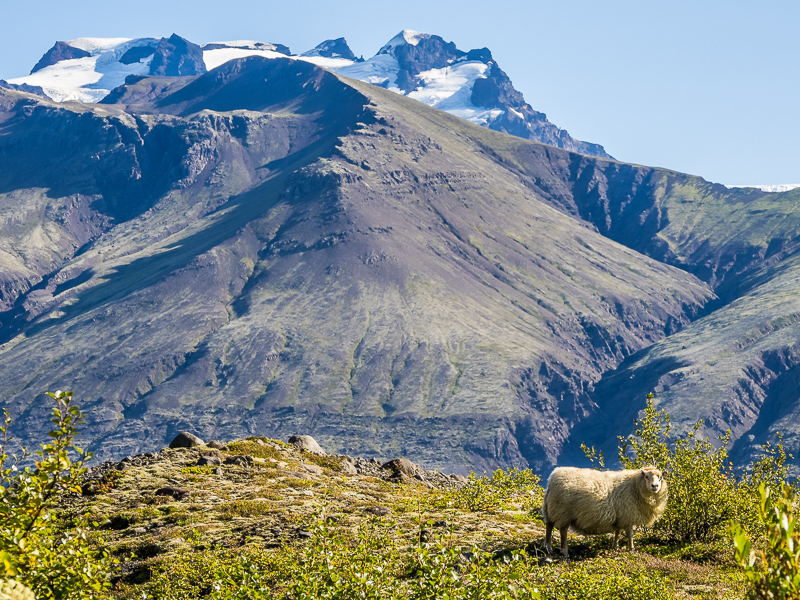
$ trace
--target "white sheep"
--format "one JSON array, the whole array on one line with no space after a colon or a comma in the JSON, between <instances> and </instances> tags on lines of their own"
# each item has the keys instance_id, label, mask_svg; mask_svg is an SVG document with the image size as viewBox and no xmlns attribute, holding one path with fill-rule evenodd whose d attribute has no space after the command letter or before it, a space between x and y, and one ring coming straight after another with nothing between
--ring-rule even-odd
<instances>
[{"instance_id":1,"label":"white sheep","mask_svg":"<svg viewBox=\"0 0 800 600\"><path fill-rule=\"evenodd\" d=\"M650 526L663 515L667 504L667 485L660 470L651 466L640 469L617 471L601 471L571 467L561 467L554 469L549 478L542 508L542 514L546 527L546 550L552 553L552 534L554 526L560 530L562 555L567 558L567 536L570 528L583 535L614 533L613 549L617 549L620 532L624 530L628 538L628 549L633 550L633 526Z\"/></svg>"}]
</instances>

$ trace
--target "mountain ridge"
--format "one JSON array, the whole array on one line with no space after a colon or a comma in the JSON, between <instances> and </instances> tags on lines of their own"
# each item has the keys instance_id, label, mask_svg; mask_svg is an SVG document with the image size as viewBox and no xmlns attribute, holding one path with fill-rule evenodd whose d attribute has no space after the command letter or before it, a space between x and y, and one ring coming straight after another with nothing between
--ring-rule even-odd
<instances>
[{"instance_id":1,"label":"mountain ridge","mask_svg":"<svg viewBox=\"0 0 800 600\"><path fill-rule=\"evenodd\" d=\"M152 38L82 38L66 42L57 42L41 59L29 76L11 80L9 84L30 86L28 92L40 88L43 95L58 101L73 100L99 102L130 76L157 75L194 75L213 69L230 60L252 55L303 60L348 76L385 86L492 129L593 155L609 157L602 146L573 139L568 133L549 122L545 114L534 110L514 87L509 78L498 66L487 48L465 52L438 36L403 30L368 60L357 59L344 38L328 40L309 51L293 56L286 45L249 41L213 42L200 47L177 35L159 40Z\"/></svg>"},{"instance_id":2,"label":"mountain ridge","mask_svg":"<svg viewBox=\"0 0 800 600\"><path fill-rule=\"evenodd\" d=\"M306 63L250 57L168 88L145 109L130 115L124 105L96 105L84 118L46 100L5 130L23 132L44 116L120 132L119 157L142 164L156 138L190 141L168 144L173 185L147 188L156 196L137 207L121 201L96 200L94 206L126 209L80 253L65 256L63 266L39 288L18 296L19 320L2 322L8 341L0 351L4 374L2 401L32 433L37 430L33 413L40 386L68 385L87 392L91 449L108 456L135 451L192 423L204 436L213 432L303 429L342 446L370 451L369 440L385 434L384 446L464 472L483 465L552 465L570 428L589 411L586 392L602 373L630 353L687 324L712 294L697 278L637 255L532 195L528 187L484 149L509 139L394 93L344 79ZM51 365L23 384L18 380L22 362L47 354ZM163 77L134 80L120 98L136 97ZM99 139L88 153L107 156ZM566 152L535 143L541 154ZM267 148L285 139L277 155ZM6 91L7 100L30 101ZM5 187L29 189L20 180ZM151 186L143 170L139 181Z\"/></svg>"}]
</instances>

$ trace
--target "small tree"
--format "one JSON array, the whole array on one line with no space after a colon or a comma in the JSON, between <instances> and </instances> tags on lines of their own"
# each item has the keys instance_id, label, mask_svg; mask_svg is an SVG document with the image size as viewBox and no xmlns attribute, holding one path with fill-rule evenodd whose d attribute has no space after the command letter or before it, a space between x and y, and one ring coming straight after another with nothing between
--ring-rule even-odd
<instances>
[{"instance_id":1,"label":"small tree","mask_svg":"<svg viewBox=\"0 0 800 600\"><path fill-rule=\"evenodd\" d=\"M782 486L782 493L778 494L762 482L758 487L759 503L759 516L766 529L766 545L764 549L754 550L747 532L739 524L733 525L732 530L736 561L743 567L745 576L751 587L749 597L755 599L788 600L800 597L800 520L796 506L797 499L794 490L788 486Z\"/></svg>"},{"instance_id":2,"label":"small tree","mask_svg":"<svg viewBox=\"0 0 800 600\"><path fill-rule=\"evenodd\" d=\"M109 569L117 563L104 553L92 549L85 529L59 530L53 509L58 501L68 493L80 493L81 476L86 470L83 464L92 456L74 445L77 425L83 422L81 412L72 403L72 392L47 393L55 402L51 419L55 426L49 434L51 440L31 455L23 448L20 456L8 456L10 417L5 409L0 452L0 577L14 577L31 588L39 599L54 599L93 598L108 585L106 581ZM33 466L21 466L33 458Z\"/></svg>"},{"instance_id":3,"label":"small tree","mask_svg":"<svg viewBox=\"0 0 800 600\"><path fill-rule=\"evenodd\" d=\"M653 533L672 542L708 542L726 538L730 522L739 522L752 532L760 527L755 500L755 491L762 482L771 485L783 485L787 472L785 464L787 456L780 441L776 446L763 445L764 454L738 477L728 458L726 447L730 440L730 431L718 438L718 444L714 444L708 437L699 437L699 431L703 424L702 420L696 423L691 430L682 436L673 436L669 415L663 410L657 410L653 403L654 395L649 393L642 418L634 420L634 434L627 438L619 437L619 460L624 468L634 469L653 464L665 473L669 488L668 508L663 517L653 526ZM592 460L591 449L585 448L588 457Z\"/></svg>"}]
</instances>

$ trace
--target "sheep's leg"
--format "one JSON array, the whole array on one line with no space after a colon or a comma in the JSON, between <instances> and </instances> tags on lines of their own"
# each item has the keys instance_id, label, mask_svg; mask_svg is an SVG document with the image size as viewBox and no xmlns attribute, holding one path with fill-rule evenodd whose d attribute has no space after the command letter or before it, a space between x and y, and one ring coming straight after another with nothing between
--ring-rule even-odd
<instances>
[{"instance_id":1,"label":"sheep's leg","mask_svg":"<svg viewBox=\"0 0 800 600\"><path fill-rule=\"evenodd\" d=\"M545 548L548 553L553 553L552 542L552 537L554 525L553 523L546 523L546 531Z\"/></svg>"},{"instance_id":2,"label":"sheep's leg","mask_svg":"<svg viewBox=\"0 0 800 600\"><path fill-rule=\"evenodd\" d=\"M633 539L633 529L634 529L632 525L629 525L626 529L626 531L628 539L628 548L631 552L634 548Z\"/></svg>"},{"instance_id":3,"label":"sheep's leg","mask_svg":"<svg viewBox=\"0 0 800 600\"><path fill-rule=\"evenodd\" d=\"M568 551L567 546L569 525L566 525L560 529L561 541L561 550L562 554L565 558L568 557Z\"/></svg>"},{"instance_id":4,"label":"sheep's leg","mask_svg":"<svg viewBox=\"0 0 800 600\"><path fill-rule=\"evenodd\" d=\"M612 545L612 550L616 550L618 547L618 541L620 534L621 530L617 529L614 533L614 537Z\"/></svg>"}]
</instances>

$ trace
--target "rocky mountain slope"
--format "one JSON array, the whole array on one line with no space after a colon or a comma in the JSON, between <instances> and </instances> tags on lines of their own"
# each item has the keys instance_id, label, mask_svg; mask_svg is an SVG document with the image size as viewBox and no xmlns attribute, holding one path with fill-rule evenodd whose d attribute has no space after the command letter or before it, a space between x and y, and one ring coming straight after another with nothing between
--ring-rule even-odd
<instances>
[{"instance_id":1,"label":"rocky mountain slope","mask_svg":"<svg viewBox=\"0 0 800 600\"><path fill-rule=\"evenodd\" d=\"M588 393L601 375L632 354L687 324L713 295L696 277L643 256L603 236L540 196L500 153L512 153L529 166L557 173L558 164L585 160L580 155L493 132L378 87L342 79L307 62L253 57L230 62L199 77L137 77L102 105L61 105L15 91L3 91L2 150L9 158L2 182L6 214L0 390L3 404L23 420L32 438L45 425L37 411L41 392L56 386L78 390L90 419L87 433L101 457L142 450L190 425L204 435L283 434L306 429L338 451L374 452L374 444L456 472L498 464L543 466L554 463L571 428L593 411ZM33 151L55 126L65 133L51 154Z\"/></svg>"},{"instance_id":2,"label":"rocky mountain slope","mask_svg":"<svg viewBox=\"0 0 800 600\"><path fill-rule=\"evenodd\" d=\"M194 75L216 68L230 60L251 56L300 60L404 94L482 126L582 153L610 158L602 146L573 139L568 133L549 122L544 113L533 110L485 48L465 52L438 36L403 30L368 60L357 59L343 38L325 41L313 49L296 56L285 45L250 41L212 42L201 47L175 35L159 40L152 38L83 38L55 44L34 67L29 76L13 79L5 86L27 86L22 90L41 94L57 101L79 100L85 102L99 102L130 76L151 75Z\"/></svg>"},{"instance_id":3,"label":"rocky mountain slope","mask_svg":"<svg viewBox=\"0 0 800 600\"><path fill-rule=\"evenodd\" d=\"M609 446L608 431L623 432L651 389L680 425L705 417L709 434L732 429L735 456L746 460L755 445L784 432L790 450L799 451L795 291L800 190L777 194L751 189L729 189L689 175L579 154L484 128L389 90L327 71L309 61L347 61L342 44L323 45L304 60L282 57L282 47L245 42L211 45L201 52L267 54L231 59L204 73L187 59L181 41L170 38L139 47L131 61L163 60L157 74L135 73L98 104L60 103L15 89L0 88L0 401L24 427L28 443L45 434L42 392L59 388L75 389L89 417L86 442L103 458L150 450L188 428L206 437L283 436L308 431L335 452L373 456L380 452L402 454L441 470L460 472L498 466L530 466L544 472L557 462L578 461L580 441ZM427 68L412 48L439 45L430 35L411 42L403 37L379 55L396 60L404 52L410 82Z\"/></svg>"}]
</instances>

